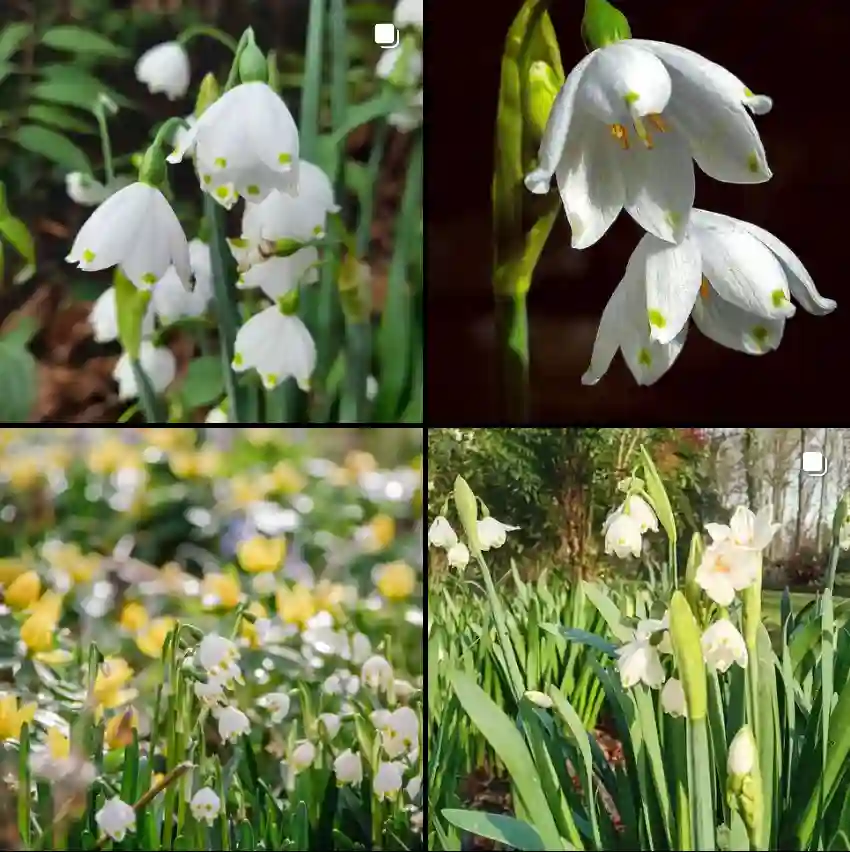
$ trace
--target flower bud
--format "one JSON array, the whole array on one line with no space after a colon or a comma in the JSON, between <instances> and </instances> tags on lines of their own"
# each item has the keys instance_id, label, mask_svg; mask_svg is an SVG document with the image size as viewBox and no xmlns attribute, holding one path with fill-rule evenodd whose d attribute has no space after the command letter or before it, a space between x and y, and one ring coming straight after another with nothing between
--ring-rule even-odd
<instances>
[{"instance_id":1,"label":"flower bud","mask_svg":"<svg viewBox=\"0 0 850 852\"><path fill-rule=\"evenodd\" d=\"M480 554L480 546L478 538L477 521L477 502L475 496L465 479L458 475L455 480L454 493L455 506L465 532L469 550L475 555Z\"/></svg>"},{"instance_id":2,"label":"flower bud","mask_svg":"<svg viewBox=\"0 0 850 852\"><path fill-rule=\"evenodd\" d=\"M661 692L661 699L662 709L667 713L675 718L681 717L687 715L687 705L683 687L680 680L671 677L665 684Z\"/></svg>"},{"instance_id":3,"label":"flower bud","mask_svg":"<svg viewBox=\"0 0 850 852\"><path fill-rule=\"evenodd\" d=\"M763 815L764 806L762 784L758 762L757 747L750 727L745 725L738 731L729 747L727 762L728 777L727 784L727 798L731 806L737 808L744 822L753 849L762 849Z\"/></svg>"},{"instance_id":4,"label":"flower bud","mask_svg":"<svg viewBox=\"0 0 850 852\"><path fill-rule=\"evenodd\" d=\"M268 82L268 68L266 58L255 42L253 31L250 27L247 32L247 39L239 59L239 75L242 83L257 82Z\"/></svg>"},{"instance_id":5,"label":"flower bud","mask_svg":"<svg viewBox=\"0 0 850 852\"><path fill-rule=\"evenodd\" d=\"M524 697L532 703L539 707L546 709L551 708L553 703L551 698L545 694L539 691L529 690L524 693Z\"/></svg>"},{"instance_id":6,"label":"flower bud","mask_svg":"<svg viewBox=\"0 0 850 852\"><path fill-rule=\"evenodd\" d=\"M751 774L755 766L756 758L756 745L749 726L744 726L738 731L729 747L727 762L727 769L730 776L742 776Z\"/></svg>"},{"instance_id":7,"label":"flower bud","mask_svg":"<svg viewBox=\"0 0 850 852\"><path fill-rule=\"evenodd\" d=\"M199 92L195 104L194 114L197 119L220 97L220 87L214 74L210 72L205 75L200 85Z\"/></svg>"},{"instance_id":8,"label":"flower bud","mask_svg":"<svg viewBox=\"0 0 850 852\"><path fill-rule=\"evenodd\" d=\"M546 61L536 61L530 64L528 72L528 117L530 122L532 137L536 146L542 138L543 133L553 105L561 86L556 72Z\"/></svg>"},{"instance_id":9,"label":"flower bud","mask_svg":"<svg viewBox=\"0 0 850 852\"><path fill-rule=\"evenodd\" d=\"M626 16L606 0L586 0L585 9L582 25L583 32L586 40L594 48L601 48L621 40L631 38L631 32Z\"/></svg>"},{"instance_id":10,"label":"flower bud","mask_svg":"<svg viewBox=\"0 0 850 852\"><path fill-rule=\"evenodd\" d=\"M706 715L707 703L707 689L700 630L685 596L677 590L673 595L669 609L670 633L676 661L680 675L684 692L688 719L693 720L703 719Z\"/></svg>"}]
</instances>

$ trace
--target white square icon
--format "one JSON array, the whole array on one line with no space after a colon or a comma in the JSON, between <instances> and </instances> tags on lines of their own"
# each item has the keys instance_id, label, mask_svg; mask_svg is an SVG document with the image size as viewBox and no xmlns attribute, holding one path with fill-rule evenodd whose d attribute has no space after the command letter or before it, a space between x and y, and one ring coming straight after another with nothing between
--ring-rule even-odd
<instances>
[{"instance_id":1,"label":"white square icon","mask_svg":"<svg viewBox=\"0 0 850 852\"><path fill-rule=\"evenodd\" d=\"M392 47L397 46L399 42L396 27L391 23L379 23L374 25L374 37L375 43L385 49Z\"/></svg>"},{"instance_id":2,"label":"white square icon","mask_svg":"<svg viewBox=\"0 0 850 852\"><path fill-rule=\"evenodd\" d=\"M802 458L802 468L803 472L816 476L822 476L826 473L827 467L827 460L821 451L804 451Z\"/></svg>"}]
</instances>

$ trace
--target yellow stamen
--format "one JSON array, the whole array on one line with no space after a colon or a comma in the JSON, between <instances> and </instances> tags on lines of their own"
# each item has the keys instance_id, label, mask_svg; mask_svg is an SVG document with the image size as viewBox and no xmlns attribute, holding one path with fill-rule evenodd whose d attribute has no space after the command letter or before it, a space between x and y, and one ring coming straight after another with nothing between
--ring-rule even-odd
<instances>
[{"instance_id":1,"label":"yellow stamen","mask_svg":"<svg viewBox=\"0 0 850 852\"><path fill-rule=\"evenodd\" d=\"M626 128L621 124L613 124L611 127L611 133L613 137L619 141L624 150L628 150L629 146L628 135Z\"/></svg>"},{"instance_id":2,"label":"yellow stamen","mask_svg":"<svg viewBox=\"0 0 850 852\"><path fill-rule=\"evenodd\" d=\"M660 132L667 132L668 127L662 116L659 114L650 114L645 116L653 127Z\"/></svg>"},{"instance_id":3,"label":"yellow stamen","mask_svg":"<svg viewBox=\"0 0 850 852\"><path fill-rule=\"evenodd\" d=\"M700 294L703 299L707 300L709 296L710 283L707 278L703 275L702 278L702 282L700 286Z\"/></svg>"}]
</instances>

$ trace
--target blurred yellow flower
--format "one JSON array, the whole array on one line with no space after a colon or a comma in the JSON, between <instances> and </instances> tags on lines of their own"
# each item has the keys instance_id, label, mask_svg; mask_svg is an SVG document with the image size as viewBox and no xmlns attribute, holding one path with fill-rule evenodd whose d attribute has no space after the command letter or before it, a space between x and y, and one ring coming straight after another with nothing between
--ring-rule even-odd
<instances>
[{"instance_id":1,"label":"blurred yellow flower","mask_svg":"<svg viewBox=\"0 0 850 852\"><path fill-rule=\"evenodd\" d=\"M29 560L17 557L0 558L0 582L4 585L8 585L16 578L31 568L31 564Z\"/></svg>"},{"instance_id":2,"label":"blurred yellow flower","mask_svg":"<svg viewBox=\"0 0 850 852\"><path fill-rule=\"evenodd\" d=\"M283 433L280 428L266 427L244 429L243 433L249 442L255 446L261 446L279 441L283 438Z\"/></svg>"},{"instance_id":3,"label":"blurred yellow flower","mask_svg":"<svg viewBox=\"0 0 850 852\"><path fill-rule=\"evenodd\" d=\"M139 429L140 436L150 445L166 453L170 453L180 449L194 448L197 436L196 429L160 428L143 428Z\"/></svg>"},{"instance_id":4,"label":"blurred yellow flower","mask_svg":"<svg viewBox=\"0 0 850 852\"><path fill-rule=\"evenodd\" d=\"M7 605L14 610L20 611L28 608L38 599L41 592L41 581L36 571L28 571L15 579L5 590L4 600Z\"/></svg>"},{"instance_id":5,"label":"blurred yellow flower","mask_svg":"<svg viewBox=\"0 0 850 852\"><path fill-rule=\"evenodd\" d=\"M47 745L49 753L54 760L61 760L70 756L70 739L61 732L58 728L50 727L47 733Z\"/></svg>"},{"instance_id":6,"label":"blurred yellow flower","mask_svg":"<svg viewBox=\"0 0 850 852\"><path fill-rule=\"evenodd\" d=\"M147 611L143 605L137 602L128 602L122 609L119 621L121 627L131 633L135 633L145 628L148 623L149 619Z\"/></svg>"},{"instance_id":7,"label":"blurred yellow flower","mask_svg":"<svg viewBox=\"0 0 850 852\"><path fill-rule=\"evenodd\" d=\"M202 598L208 598L213 599L214 605L229 609L235 608L240 602L242 595L241 588L237 578L230 574L220 573L207 574L202 583Z\"/></svg>"},{"instance_id":8,"label":"blurred yellow flower","mask_svg":"<svg viewBox=\"0 0 850 852\"><path fill-rule=\"evenodd\" d=\"M269 491L285 494L292 494L300 492L306 487L307 481L305 476L292 464L286 461L279 461L267 476Z\"/></svg>"},{"instance_id":9,"label":"blurred yellow flower","mask_svg":"<svg viewBox=\"0 0 850 852\"><path fill-rule=\"evenodd\" d=\"M62 597L51 591L46 591L32 608L31 613L21 626L20 631L20 638L26 647L29 654L36 654L50 650L53 646L57 627L61 613Z\"/></svg>"},{"instance_id":10,"label":"blurred yellow flower","mask_svg":"<svg viewBox=\"0 0 850 852\"><path fill-rule=\"evenodd\" d=\"M79 546L75 543L54 542L44 548L44 557L53 568L68 576L75 583L86 583L91 581L95 572L103 560L103 556L96 553L84 554Z\"/></svg>"},{"instance_id":11,"label":"blurred yellow flower","mask_svg":"<svg viewBox=\"0 0 850 852\"><path fill-rule=\"evenodd\" d=\"M20 456L4 459L4 474L13 489L24 491L32 489L42 480L42 466L38 458L27 456Z\"/></svg>"},{"instance_id":12,"label":"blurred yellow flower","mask_svg":"<svg viewBox=\"0 0 850 852\"><path fill-rule=\"evenodd\" d=\"M374 576L376 585L381 595L389 600L400 600L409 597L414 591L416 584L416 573L413 568L401 560L376 567Z\"/></svg>"},{"instance_id":13,"label":"blurred yellow flower","mask_svg":"<svg viewBox=\"0 0 850 852\"><path fill-rule=\"evenodd\" d=\"M194 478L199 475L198 464L198 454L193 450L179 450L171 453L168 457L168 464L175 477L182 479Z\"/></svg>"},{"instance_id":14,"label":"blurred yellow flower","mask_svg":"<svg viewBox=\"0 0 850 852\"><path fill-rule=\"evenodd\" d=\"M270 484L267 477L240 475L230 478L230 501L234 508L242 509L252 504L263 500L269 492Z\"/></svg>"},{"instance_id":15,"label":"blurred yellow flower","mask_svg":"<svg viewBox=\"0 0 850 852\"><path fill-rule=\"evenodd\" d=\"M371 453L357 450L352 450L345 456L344 465L348 471L356 476L361 474L375 471L377 468L377 463L375 458Z\"/></svg>"},{"instance_id":16,"label":"blurred yellow flower","mask_svg":"<svg viewBox=\"0 0 850 852\"><path fill-rule=\"evenodd\" d=\"M347 590L344 585L332 582L326 579L321 579L313 592L313 597L317 611L323 610L332 611L340 606L345 602L347 595Z\"/></svg>"},{"instance_id":17,"label":"blurred yellow flower","mask_svg":"<svg viewBox=\"0 0 850 852\"><path fill-rule=\"evenodd\" d=\"M116 437L105 437L91 445L86 456L86 464L89 470L96 475L107 476L113 474L121 467L136 467L141 465L142 461L136 448Z\"/></svg>"},{"instance_id":18,"label":"blurred yellow flower","mask_svg":"<svg viewBox=\"0 0 850 852\"><path fill-rule=\"evenodd\" d=\"M279 617L284 623L295 624L305 628L307 621L315 615L318 610L311 590L301 584L297 584L291 588L281 587L276 591L276 604Z\"/></svg>"},{"instance_id":19,"label":"blurred yellow flower","mask_svg":"<svg viewBox=\"0 0 850 852\"><path fill-rule=\"evenodd\" d=\"M66 470L70 465L74 458L73 454L69 448L61 445L55 445L51 447L44 448L43 452L45 461L49 466L59 470Z\"/></svg>"},{"instance_id":20,"label":"blurred yellow flower","mask_svg":"<svg viewBox=\"0 0 850 852\"><path fill-rule=\"evenodd\" d=\"M281 567L286 554L286 540L282 538L268 538L261 536L255 536L240 543L237 547L237 554L240 565L246 572L254 573L272 572Z\"/></svg>"},{"instance_id":21,"label":"blurred yellow flower","mask_svg":"<svg viewBox=\"0 0 850 852\"><path fill-rule=\"evenodd\" d=\"M16 739L20 736L21 728L24 723L32 722L37 707L36 703L29 703L19 708L17 696L4 692L0 697L0 740Z\"/></svg>"},{"instance_id":22,"label":"blurred yellow flower","mask_svg":"<svg viewBox=\"0 0 850 852\"><path fill-rule=\"evenodd\" d=\"M161 658L163 645L168 634L174 629L176 622L173 617L159 617L150 622L149 626L137 635L136 640L137 647L146 655L156 659Z\"/></svg>"},{"instance_id":23,"label":"blurred yellow flower","mask_svg":"<svg viewBox=\"0 0 850 852\"><path fill-rule=\"evenodd\" d=\"M252 648L258 648L261 646L258 639L256 625L245 619L241 619L241 636L249 642ZM264 606L258 602L252 602L245 610L258 618L268 618L268 613Z\"/></svg>"},{"instance_id":24,"label":"blurred yellow flower","mask_svg":"<svg viewBox=\"0 0 850 852\"><path fill-rule=\"evenodd\" d=\"M104 733L104 743L108 749L125 748L133 742L133 731L138 729L138 714L134 708L128 706L126 710L111 717L106 725Z\"/></svg>"},{"instance_id":25,"label":"blurred yellow flower","mask_svg":"<svg viewBox=\"0 0 850 852\"><path fill-rule=\"evenodd\" d=\"M370 535L369 540L370 549L374 551L379 551L388 547L394 541L396 530L396 526L394 518L385 514L378 514L372 520L369 526Z\"/></svg>"},{"instance_id":26,"label":"blurred yellow flower","mask_svg":"<svg viewBox=\"0 0 850 852\"><path fill-rule=\"evenodd\" d=\"M94 699L97 703L98 717L104 709L112 709L123 705L134 699L138 694L136 689L125 689L126 685L134 675L133 670L122 657L107 657L99 668L93 688Z\"/></svg>"}]
</instances>

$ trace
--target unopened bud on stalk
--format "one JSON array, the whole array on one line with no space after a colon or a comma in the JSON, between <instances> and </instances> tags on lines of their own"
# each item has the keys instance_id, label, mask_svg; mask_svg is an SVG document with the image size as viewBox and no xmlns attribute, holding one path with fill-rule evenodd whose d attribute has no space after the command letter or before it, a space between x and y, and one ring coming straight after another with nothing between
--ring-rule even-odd
<instances>
[{"instance_id":1,"label":"unopened bud on stalk","mask_svg":"<svg viewBox=\"0 0 850 852\"><path fill-rule=\"evenodd\" d=\"M534 145L538 145L542 137L555 100L561 87L558 76L554 69L546 61L536 61L530 64L528 72L528 118Z\"/></svg>"},{"instance_id":2,"label":"unopened bud on stalk","mask_svg":"<svg viewBox=\"0 0 850 852\"><path fill-rule=\"evenodd\" d=\"M214 74L210 72L206 74L201 83L195 105L194 114L197 119L220 97L220 87Z\"/></svg>"},{"instance_id":3,"label":"unopened bud on stalk","mask_svg":"<svg viewBox=\"0 0 850 852\"><path fill-rule=\"evenodd\" d=\"M586 40L593 49L601 48L621 40L631 38L631 33L628 21L623 13L605 0L586 0L585 9L582 25L583 34Z\"/></svg>"},{"instance_id":4,"label":"unopened bud on stalk","mask_svg":"<svg viewBox=\"0 0 850 852\"><path fill-rule=\"evenodd\" d=\"M303 241L289 238L282 238L274 242L274 256L279 257L288 257L294 254L306 245Z\"/></svg>"},{"instance_id":5,"label":"unopened bud on stalk","mask_svg":"<svg viewBox=\"0 0 850 852\"><path fill-rule=\"evenodd\" d=\"M704 546L702 538L699 533L694 533L691 540L685 574L685 594L692 610L696 612L700 595L700 589L696 582L696 572L702 560L704 551Z\"/></svg>"},{"instance_id":6,"label":"unopened bud on stalk","mask_svg":"<svg viewBox=\"0 0 850 852\"><path fill-rule=\"evenodd\" d=\"M247 32L247 39L239 59L239 75L242 83L259 82L268 82L268 67L266 58L255 42L253 31L250 27Z\"/></svg>"},{"instance_id":7,"label":"unopened bud on stalk","mask_svg":"<svg viewBox=\"0 0 850 852\"><path fill-rule=\"evenodd\" d=\"M728 777L727 784L727 797L730 807L736 807L745 823L752 849L764 849L762 842L763 812L764 804L756 743L749 726L744 726L738 731L729 747L727 762Z\"/></svg>"},{"instance_id":8,"label":"unopened bud on stalk","mask_svg":"<svg viewBox=\"0 0 850 852\"><path fill-rule=\"evenodd\" d=\"M454 493L455 506L465 532L469 549L475 555L480 554L480 547L477 529L477 501L470 487L463 477L457 476L455 482Z\"/></svg>"},{"instance_id":9,"label":"unopened bud on stalk","mask_svg":"<svg viewBox=\"0 0 850 852\"><path fill-rule=\"evenodd\" d=\"M529 690L524 693L524 697L532 703L541 708L548 709L552 707L553 702L551 698L545 694L541 692L533 690Z\"/></svg>"},{"instance_id":10,"label":"unopened bud on stalk","mask_svg":"<svg viewBox=\"0 0 850 852\"><path fill-rule=\"evenodd\" d=\"M300 304L300 291L295 288L279 298L276 302L281 313L288 316L292 316L297 314Z\"/></svg>"},{"instance_id":11,"label":"unopened bud on stalk","mask_svg":"<svg viewBox=\"0 0 850 852\"><path fill-rule=\"evenodd\" d=\"M707 701L707 691L705 667L702 650L700 630L686 597L678 591L673 594L669 609L670 635L685 697L687 716L690 720L698 720L706 717Z\"/></svg>"},{"instance_id":12,"label":"unopened bud on stalk","mask_svg":"<svg viewBox=\"0 0 850 852\"><path fill-rule=\"evenodd\" d=\"M762 594L762 576L761 553L758 554L759 566L755 579L752 584L741 593L742 599L743 632L745 643L750 654L756 654L756 648L759 624L761 624Z\"/></svg>"}]
</instances>

